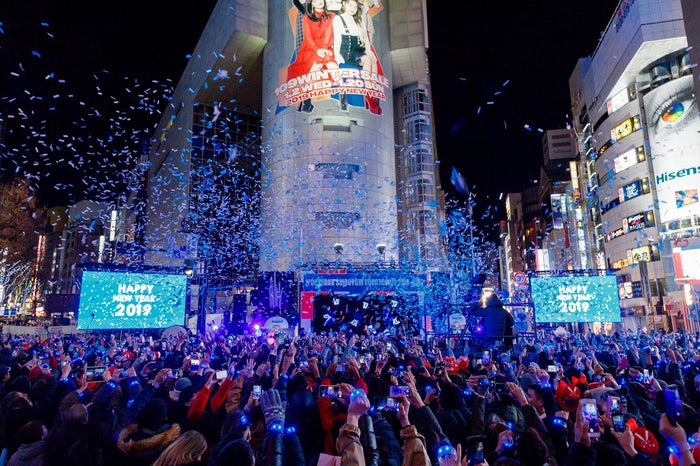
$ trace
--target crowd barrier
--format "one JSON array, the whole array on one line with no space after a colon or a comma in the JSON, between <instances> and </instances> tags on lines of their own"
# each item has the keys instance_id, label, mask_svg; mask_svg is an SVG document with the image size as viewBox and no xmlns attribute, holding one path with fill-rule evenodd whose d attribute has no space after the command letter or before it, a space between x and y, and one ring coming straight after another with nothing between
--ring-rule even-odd
<instances>
[{"instance_id":1,"label":"crowd barrier","mask_svg":"<svg viewBox=\"0 0 700 466\"><path fill-rule=\"evenodd\" d=\"M33 335L46 335L48 330L49 333L56 333L60 332L64 334L73 334L77 332L76 325L60 326L53 326L43 327L31 326L11 325L5 324L2 328L2 335L24 335L28 334Z\"/></svg>"}]
</instances>

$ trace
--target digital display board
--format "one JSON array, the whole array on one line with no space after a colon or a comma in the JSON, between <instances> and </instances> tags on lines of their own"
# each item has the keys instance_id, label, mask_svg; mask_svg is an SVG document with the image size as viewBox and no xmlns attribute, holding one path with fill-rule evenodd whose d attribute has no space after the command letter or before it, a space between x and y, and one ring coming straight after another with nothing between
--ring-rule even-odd
<instances>
[{"instance_id":1,"label":"digital display board","mask_svg":"<svg viewBox=\"0 0 700 466\"><path fill-rule=\"evenodd\" d=\"M550 323L595 322L621 322L617 280L616 276L563 276L561 277L532 277L530 281L531 285L531 291L537 322Z\"/></svg>"},{"instance_id":2,"label":"digital display board","mask_svg":"<svg viewBox=\"0 0 700 466\"><path fill-rule=\"evenodd\" d=\"M680 248L674 247L673 252L674 263L676 275L676 280L679 282L684 282L694 284L700 283L700 248Z\"/></svg>"},{"instance_id":3,"label":"digital display board","mask_svg":"<svg viewBox=\"0 0 700 466\"><path fill-rule=\"evenodd\" d=\"M83 330L148 328L164 328L174 325L183 325L185 317L187 277L183 275L156 273L141 273L85 270L82 275L82 280L77 328Z\"/></svg>"}]
</instances>

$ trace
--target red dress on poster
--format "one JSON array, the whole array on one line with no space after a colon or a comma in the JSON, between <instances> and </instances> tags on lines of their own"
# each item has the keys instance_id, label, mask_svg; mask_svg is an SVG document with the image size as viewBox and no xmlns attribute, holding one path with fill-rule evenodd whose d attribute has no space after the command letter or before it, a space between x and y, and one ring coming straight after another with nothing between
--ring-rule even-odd
<instances>
[{"instance_id":1,"label":"red dress on poster","mask_svg":"<svg viewBox=\"0 0 700 466\"><path fill-rule=\"evenodd\" d=\"M331 62L335 64L333 50L334 35L332 26L334 13L328 11L327 15L322 14L317 21L312 20L308 15L304 15L302 23L303 29L303 40L300 46L298 54L295 61L289 65L287 72L287 80L292 79L317 69L321 69ZM317 52L324 49L332 52L322 56Z\"/></svg>"}]
</instances>

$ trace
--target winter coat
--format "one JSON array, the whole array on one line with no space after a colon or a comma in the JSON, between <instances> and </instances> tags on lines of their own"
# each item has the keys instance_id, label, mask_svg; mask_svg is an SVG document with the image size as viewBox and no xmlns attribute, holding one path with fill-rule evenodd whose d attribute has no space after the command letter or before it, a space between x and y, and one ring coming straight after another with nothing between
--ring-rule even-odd
<instances>
[{"instance_id":1,"label":"winter coat","mask_svg":"<svg viewBox=\"0 0 700 466\"><path fill-rule=\"evenodd\" d=\"M19 445L19 449L10 458L6 466L44 466L44 456L46 448L46 443L43 439L33 443Z\"/></svg>"},{"instance_id":2,"label":"winter coat","mask_svg":"<svg viewBox=\"0 0 700 466\"><path fill-rule=\"evenodd\" d=\"M181 433L181 429L178 424L168 425L164 426L161 431L153 434L139 430L136 424L132 424L122 429L117 440L117 447L125 459L125 464L136 465L151 465L170 444L179 437Z\"/></svg>"},{"instance_id":3,"label":"winter coat","mask_svg":"<svg viewBox=\"0 0 700 466\"><path fill-rule=\"evenodd\" d=\"M68 463L66 457L69 451L74 444L85 435L87 426L84 424L67 424L62 422L53 427L46 438L46 455L45 462L46 466L61 466Z\"/></svg>"},{"instance_id":4,"label":"winter coat","mask_svg":"<svg viewBox=\"0 0 700 466\"><path fill-rule=\"evenodd\" d=\"M341 458L341 464L344 466L365 466L365 459L363 449L360 440L360 430L358 426L346 424L341 427L336 443L336 448Z\"/></svg>"},{"instance_id":5,"label":"winter coat","mask_svg":"<svg viewBox=\"0 0 700 466\"><path fill-rule=\"evenodd\" d=\"M403 451L403 466L429 466L432 464L427 452L426 447L425 440L423 436L419 434L415 426L410 425L401 429L400 435L404 442Z\"/></svg>"}]
</instances>

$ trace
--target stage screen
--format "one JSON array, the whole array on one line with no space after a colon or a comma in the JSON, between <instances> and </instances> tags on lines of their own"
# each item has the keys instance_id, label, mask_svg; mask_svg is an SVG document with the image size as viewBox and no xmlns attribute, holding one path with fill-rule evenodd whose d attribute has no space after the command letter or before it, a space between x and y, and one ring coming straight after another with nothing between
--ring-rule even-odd
<instances>
[{"instance_id":1,"label":"stage screen","mask_svg":"<svg viewBox=\"0 0 700 466\"><path fill-rule=\"evenodd\" d=\"M532 299L534 304L536 323L608 322L621 322L617 280L616 276L564 276L560 277L530 277Z\"/></svg>"},{"instance_id":2,"label":"stage screen","mask_svg":"<svg viewBox=\"0 0 700 466\"><path fill-rule=\"evenodd\" d=\"M83 271L77 327L82 330L150 328L164 328L174 325L183 325L186 311L185 307L187 279L185 275L149 273L114 272L102 271Z\"/></svg>"}]
</instances>

